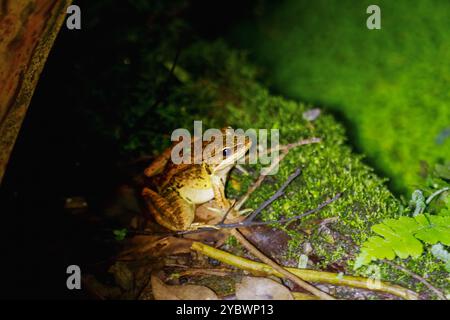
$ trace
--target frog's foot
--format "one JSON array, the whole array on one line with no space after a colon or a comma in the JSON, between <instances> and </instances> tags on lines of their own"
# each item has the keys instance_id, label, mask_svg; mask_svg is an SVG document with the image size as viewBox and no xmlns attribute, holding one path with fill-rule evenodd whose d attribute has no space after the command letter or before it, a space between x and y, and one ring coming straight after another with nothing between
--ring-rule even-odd
<instances>
[{"instance_id":1,"label":"frog's foot","mask_svg":"<svg viewBox=\"0 0 450 320\"><path fill-rule=\"evenodd\" d=\"M224 216L226 215L230 216L231 215L233 217L244 216L253 211L253 209L249 209L236 210L233 208L231 208L231 212L229 212L230 210L230 208L226 209L211 207L206 207L211 211L220 214L220 216Z\"/></svg>"},{"instance_id":2,"label":"frog's foot","mask_svg":"<svg viewBox=\"0 0 450 320\"><path fill-rule=\"evenodd\" d=\"M211 225L202 223L192 223L189 228L189 231L193 231L201 229L207 228L218 229L216 230L220 229L219 227L215 225Z\"/></svg>"}]
</instances>

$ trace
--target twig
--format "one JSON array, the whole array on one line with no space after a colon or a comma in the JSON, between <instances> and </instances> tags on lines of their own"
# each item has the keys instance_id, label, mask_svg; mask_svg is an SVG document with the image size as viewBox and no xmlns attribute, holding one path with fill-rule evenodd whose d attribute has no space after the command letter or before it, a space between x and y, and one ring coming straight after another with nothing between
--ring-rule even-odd
<instances>
[{"instance_id":1,"label":"twig","mask_svg":"<svg viewBox=\"0 0 450 320\"><path fill-rule=\"evenodd\" d=\"M277 158L271 165L267 171L267 172L271 172L284 158L291 149L304 145L316 143L320 143L323 139L316 137L311 137L313 138L302 139L296 142L285 145L278 146L267 150L261 154L258 154L258 156L265 155L269 154L275 151L281 151L281 154ZM260 175L256 181L251 185L247 191L238 201L236 205L236 210L239 210L242 206L248 199L251 194L260 186L265 179L267 175Z\"/></svg>"},{"instance_id":2,"label":"twig","mask_svg":"<svg viewBox=\"0 0 450 320\"><path fill-rule=\"evenodd\" d=\"M286 278L292 281L304 289L316 296L324 300L336 300L332 296L318 289L291 272L277 264L277 263L269 258L260 251L241 234L239 230L233 229L229 232L252 254L263 262L271 267L276 271Z\"/></svg>"},{"instance_id":3,"label":"twig","mask_svg":"<svg viewBox=\"0 0 450 320\"><path fill-rule=\"evenodd\" d=\"M288 178L283 184L276 192L275 194L271 196L268 200L264 201L258 208L247 217L246 221L253 221L256 216L263 210L280 197L284 195L284 191L287 187L295 178L299 176L301 172L300 168L297 168L294 173L289 176Z\"/></svg>"},{"instance_id":4,"label":"twig","mask_svg":"<svg viewBox=\"0 0 450 320\"><path fill-rule=\"evenodd\" d=\"M292 143L285 145L280 146L279 150L287 151L293 148L300 146L310 144L319 143L323 140L322 139L317 137L314 137L310 138L304 139L297 141L299 142ZM273 151L271 150L270 150L271 152Z\"/></svg>"},{"instance_id":5,"label":"twig","mask_svg":"<svg viewBox=\"0 0 450 320\"><path fill-rule=\"evenodd\" d=\"M250 186L245 194L238 200L236 205L235 206L236 210L240 210L242 206L247 200L252 193L260 186L265 179L267 175L260 175L256 181ZM288 151L283 151L271 165L267 171L269 172L273 170L284 158L287 155Z\"/></svg>"},{"instance_id":6,"label":"twig","mask_svg":"<svg viewBox=\"0 0 450 320\"><path fill-rule=\"evenodd\" d=\"M418 294L400 286L381 281L375 289L371 287L371 279L353 276L341 276L337 273L319 271L315 270L291 268L284 268L306 281L312 282L325 283L342 286L346 286L387 293L395 295L404 299L413 300L418 299ZM191 249L201 253L207 256L225 263L250 272L256 274L274 275L278 277L284 277L283 275L267 264L253 261L209 246L200 242L193 242Z\"/></svg>"},{"instance_id":7,"label":"twig","mask_svg":"<svg viewBox=\"0 0 450 320\"><path fill-rule=\"evenodd\" d=\"M296 142L287 144L285 145L279 145L275 147L265 150L261 151L263 152L258 152L258 156L267 155L275 151L288 151L299 146L317 143L321 143L322 139L318 137L314 137L310 138L302 139ZM246 160L248 157L250 156L246 156Z\"/></svg>"},{"instance_id":8,"label":"twig","mask_svg":"<svg viewBox=\"0 0 450 320\"><path fill-rule=\"evenodd\" d=\"M220 224L224 224L228 216L235 206L237 202L235 200L233 203L227 211L219 223Z\"/></svg>"},{"instance_id":9,"label":"twig","mask_svg":"<svg viewBox=\"0 0 450 320\"><path fill-rule=\"evenodd\" d=\"M335 201L341 197L341 193L339 193L330 199L325 201L315 208L307 211L299 215L289 218L282 218L278 220L260 221L247 221L247 220L240 222L221 225L217 227L224 228L233 228L240 227L238 228L246 227L264 225L272 224L277 223L287 223L296 220L298 220L308 215L315 213L319 211L331 203Z\"/></svg>"},{"instance_id":10,"label":"twig","mask_svg":"<svg viewBox=\"0 0 450 320\"><path fill-rule=\"evenodd\" d=\"M394 268L403 272L422 283L438 296L441 300L447 300L444 294L430 283L424 279L424 278L413 272L404 267L394 263L391 261L385 259L381 261L387 264L388 264Z\"/></svg>"},{"instance_id":11,"label":"twig","mask_svg":"<svg viewBox=\"0 0 450 320\"><path fill-rule=\"evenodd\" d=\"M238 272L235 270L223 268L217 269L219 268L213 269L206 269L194 268L190 268L179 272L171 276L171 278L178 278L188 276L200 276L205 275L216 276L220 276L222 277L231 274Z\"/></svg>"}]
</instances>

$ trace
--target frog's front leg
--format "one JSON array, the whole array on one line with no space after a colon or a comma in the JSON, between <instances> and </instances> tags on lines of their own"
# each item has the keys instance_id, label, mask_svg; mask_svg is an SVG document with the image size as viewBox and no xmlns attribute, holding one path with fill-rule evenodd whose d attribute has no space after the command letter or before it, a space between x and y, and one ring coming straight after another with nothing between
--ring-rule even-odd
<instances>
[{"instance_id":1,"label":"frog's front leg","mask_svg":"<svg viewBox=\"0 0 450 320\"><path fill-rule=\"evenodd\" d=\"M214 197L216 202L220 209L219 212L225 215L231 206L230 201L226 198L225 193L225 186L222 179L218 176L211 176L212 187L214 192ZM247 209L239 210L234 208L230 213L229 217L237 217L245 215L252 211L252 209ZM214 210L213 207L209 209Z\"/></svg>"},{"instance_id":2,"label":"frog's front leg","mask_svg":"<svg viewBox=\"0 0 450 320\"><path fill-rule=\"evenodd\" d=\"M195 205L181 198L177 192L173 191L165 192L163 196L148 188L144 188L143 195L146 201L149 210L159 224L173 231L182 231L190 229L190 228L195 216Z\"/></svg>"},{"instance_id":3,"label":"frog's front leg","mask_svg":"<svg viewBox=\"0 0 450 320\"><path fill-rule=\"evenodd\" d=\"M222 180L219 176L214 175L212 176L211 177L211 181L212 187L214 194L214 198L217 204L222 210L226 210L230 208L230 203L228 199L226 198L225 193L225 186Z\"/></svg>"}]
</instances>

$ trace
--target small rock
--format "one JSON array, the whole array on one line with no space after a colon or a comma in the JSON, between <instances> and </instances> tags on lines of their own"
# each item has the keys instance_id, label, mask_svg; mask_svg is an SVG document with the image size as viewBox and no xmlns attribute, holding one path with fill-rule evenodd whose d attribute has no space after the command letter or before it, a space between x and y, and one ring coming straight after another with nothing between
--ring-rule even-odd
<instances>
[{"instance_id":1,"label":"small rock","mask_svg":"<svg viewBox=\"0 0 450 320\"><path fill-rule=\"evenodd\" d=\"M316 108L308 110L303 113L303 118L308 121L313 121L317 119L320 115L321 114L321 110L319 108Z\"/></svg>"}]
</instances>

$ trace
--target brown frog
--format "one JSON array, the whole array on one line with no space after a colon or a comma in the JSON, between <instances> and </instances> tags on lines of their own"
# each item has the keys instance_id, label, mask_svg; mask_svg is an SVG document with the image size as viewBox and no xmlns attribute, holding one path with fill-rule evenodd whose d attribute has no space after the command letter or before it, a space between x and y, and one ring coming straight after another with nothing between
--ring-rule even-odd
<instances>
[{"instance_id":1,"label":"brown frog","mask_svg":"<svg viewBox=\"0 0 450 320\"><path fill-rule=\"evenodd\" d=\"M202 150L209 148L214 151L210 153L202 153L200 162L194 163L196 155L192 155L190 164L174 164L171 160L173 146L165 150L145 171L145 175L152 178L153 187L144 188L143 193L149 210L159 224L171 230L176 231L188 230L197 228L193 224L196 206L214 199L219 207L224 211L230 207L229 202L225 196L224 189L228 173L238 160L242 158L251 147L251 140L246 136L238 134L230 128L221 129L221 139L210 141L202 142ZM195 144L193 138L191 145Z\"/></svg>"}]
</instances>

